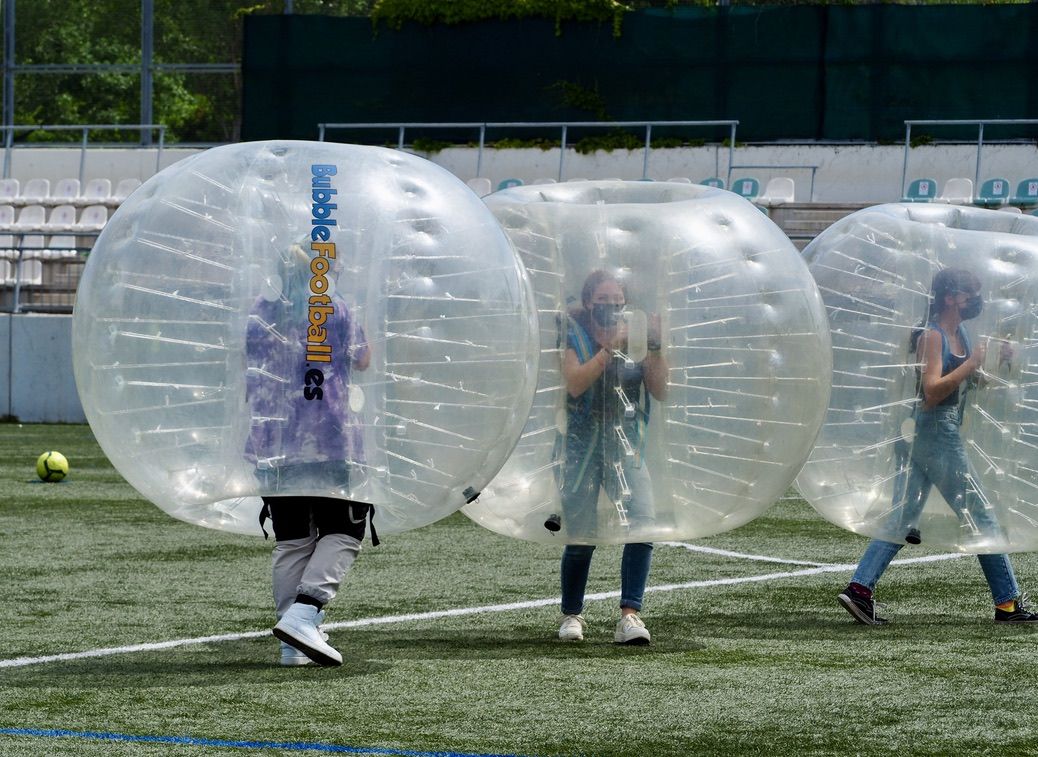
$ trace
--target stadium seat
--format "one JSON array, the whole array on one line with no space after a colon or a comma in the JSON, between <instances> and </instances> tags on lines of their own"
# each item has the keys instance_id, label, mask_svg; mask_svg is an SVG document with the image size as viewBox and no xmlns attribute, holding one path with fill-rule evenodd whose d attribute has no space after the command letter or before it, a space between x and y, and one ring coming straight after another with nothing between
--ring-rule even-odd
<instances>
[{"instance_id":1,"label":"stadium seat","mask_svg":"<svg viewBox=\"0 0 1038 757\"><path fill-rule=\"evenodd\" d=\"M119 181L112 193L110 200L115 203L119 204L126 200L133 191L140 187L142 182L138 179L134 178L127 178Z\"/></svg>"},{"instance_id":2,"label":"stadium seat","mask_svg":"<svg viewBox=\"0 0 1038 757\"><path fill-rule=\"evenodd\" d=\"M79 199L79 203L83 205L94 205L99 203L103 203L109 200L111 196L111 181L106 178L91 179L87 182Z\"/></svg>"},{"instance_id":3,"label":"stadium seat","mask_svg":"<svg viewBox=\"0 0 1038 757\"><path fill-rule=\"evenodd\" d=\"M533 181L532 184L552 184L557 183L557 180L553 178L538 178Z\"/></svg>"},{"instance_id":4,"label":"stadium seat","mask_svg":"<svg viewBox=\"0 0 1038 757\"><path fill-rule=\"evenodd\" d=\"M16 230L37 230L41 229L45 226L46 216L46 209L41 205L27 205L21 208L13 225Z\"/></svg>"},{"instance_id":5,"label":"stadium seat","mask_svg":"<svg viewBox=\"0 0 1038 757\"><path fill-rule=\"evenodd\" d=\"M47 249L50 254L48 257L59 259L73 258L77 256L76 243L76 239L74 235L52 235L47 242Z\"/></svg>"},{"instance_id":6,"label":"stadium seat","mask_svg":"<svg viewBox=\"0 0 1038 757\"><path fill-rule=\"evenodd\" d=\"M520 179L516 178L503 179L498 185L496 189L501 190L506 189L517 186L522 186L524 182Z\"/></svg>"},{"instance_id":7,"label":"stadium seat","mask_svg":"<svg viewBox=\"0 0 1038 757\"><path fill-rule=\"evenodd\" d=\"M0 205L0 227L8 228L14 224L15 216L15 210L13 206L9 205ZM1 248L4 245L0 245Z\"/></svg>"},{"instance_id":8,"label":"stadium seat","mask_svg":"<svg viewBox=\"0 0 1038 757\"><path fill-rule=\"evenodd\" d=\"M91 205L84 209L79 221L74 228L78 231L85 231L92 232L101 230L107 222L108 218L108 211L106 207L102 205Z\"/></svg>"},{"instance_id":9,"label":"stadium seat","mask_svg":"<svg viewBox=\"0 0 1038 757\"><path fill-rule=\"evenodd\" d=\"M28 235L23 237L19 246L21 254L21 259L17 274L19 285L42 285L42 252L44 245L44 235Z\"/></svg>"},{"instance_id":10,"label":"stadium seat","mask_svg":"<svg viewBox=\"0 0 1038 757\"><path fill-rule=\"evenodd\" d=\"M937 185L935 180L926 178L914 179L909 185L901 202L932 202L936 195Z\"/></svg>"},{"instance_id":11,"label":"stadium seat","mask_svg":"<svg viewBox=\"0 0 1038 757\"><path fill-rule=\"evenodd\" d=\"M58 181L55 185L50 195L49 199L51 204L60 205L73 202L78 198L80 189L80 183L78 179L74 178L66 178Z\"/></svg>"},{"instance_id":12,"label":"stadium seat","mask_svg":"<svg viewBox=\"0 0 1038 757\"><path fill-rule=\"evenodd\" d=\"M974 204L983 207L1000 207L1008 203L1009 199L1010 187L1008 180L1001 178L992 178L983 182L974 200Z\"/></svg>"},{"instance_id":13,"label":"stadium seat","mask_svg":"<svg viewBox=\"0 0 1038 757\"><path fill-rule=\"evenodd\" d=\"M1009 205L1005 205L996 209L1000 211L1019 214L1023 213L1021 208Z\"/></svg>"},{"instance_id":14,"label":"stadium seat","mask_svg":"<svg viewBox=\"0 0 1038 757\"><path fill-rule=\"evenodd\" d=\"M769 180L764 191L755 201L758 204L767 207L771 207L795 201L795 184L793 179L786 177L776 177Z\"/></svg>"},{"instance_id":15,"label":"stadium seat","mask_svg":"<svg viewBox=\"0 0 1038 757\"><path fill-rule=\"evenodd\" d=\"M12 203L16 202L19 194L20 182L16 179L11 178L0 180L0 202L7 203Z\"/></svg>"},{"instance_id":16,"label":"stadium seat","mask_svg":"<svg viewBox=\"0 0 1038 757\"><path fill-rule=\"evenodd\" d=\"M466 183L479 197L483 197L492 193L493 189L491 181L488 178L478 177L477 178L469 179Z\"/></svg>"},{"instance_id":17,"label":"stadium seat","mask_svg":"<svg viewBox=\"0 0 1038 757\"><path fill-rule=\"evenodd\" d=\"M758 180L754 178L743 178L733 181L732 186L732 191L746 199L752 201L758 196L760 189Z\"/></svg>"},{"instance_id":18,"label":"stadium seat","mask_svg":"<svg viewBox=\"0 0 1038 757\"><path fill-rule=\"evenodd\" d=\"M21 203L27 205L37 205L42 203L48 199L50 191L50 183L48 179L40 178L29 179L24 186L21 191L18 198Z\"/></svg>"},{"instance_id":19,"label":"stadium seat","mask_svg":"<svg viewBox=\"0 0 1038 757\"><path fill-rule=\"evenodd\" d=\"M691 184L692 182L690 178L686 177L682 177L671 177L665 181L673 183L684 183Z\"/></svg>"},{"instance_id":20,"label":"stadium seat","mask_svg":"<svg viewBox=\"0 0 1038 757\"><path fill-rule=\"evenodd\" d=\"M942 190L941 194L934 198L934 202L959 205L972 204L973 200L973 180L966 178L951 178L946 181Z\"/></svg>"},{"instance_id":21,"label":"stadium seat","mask_svg":"<svg viewBox=\"0 0 1038 757\"><path fill-rule=\"evenodd\" d=\"M710 177L702 180L698 183L701 185L709 186L722 189L725 189L725 182L723 179L716 177Z\"/></svg>"},{"instance_id":22,"label":"stadium seat","mask_svg":"<svg viewBox=\"0 0 1038 757\"><path fill-rule=\"evenodd\" d=\"M1029 206L1038 205L1038 178L1029 178L1023 180L1019 183L1015 194L1009 201L1012 205L1019 206Z\"/></svg>"},{"instance_id":23,"label":"stadium seat","mask_svg":"<svg viewBox=\"0 0 1038 757\"><path fill-rule=\"evenodd\" d=\"M565 180L568 182L581 182L588 181L588 179L586 178L574 177L576 178L572 178Z\"/></svg>"},{"instance_id":24,"label":"stadium seat","mask_svg":"<svg viewBox=\"0 0 1038 757\"><path fill-rule=\"evenodd\" d=\"M69 230L74 228L76 223L76 209L73 205L65 204L53 208L48 219L44 225L44 228L52 230Z\"/></svg>"}]
</instances>

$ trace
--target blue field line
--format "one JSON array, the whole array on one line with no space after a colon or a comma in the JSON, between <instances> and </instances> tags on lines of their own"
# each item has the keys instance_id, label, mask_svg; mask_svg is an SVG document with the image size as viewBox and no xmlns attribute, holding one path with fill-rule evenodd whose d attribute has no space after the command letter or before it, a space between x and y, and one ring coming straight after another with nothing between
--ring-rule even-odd
<instances>
[{"instance_id":1,"label":"blue field line","mask_svg":"<svg viewBox=\"0 0 1038 757\"><path fill-rule=\"evenodd\" d=\"M274 749L286 751L309 751L366 755L384 755L396 757L520 757L516 755L442 751L424 751L375 747L358 747L312 742L286 742L231 740L173 736L148 736L105 732L77 731L60 729L0 728L0 735L52 738L76 738L90 740L141 743L156 743L192 746L207 746L258 749Z\"/></svg>"}]
</instances>

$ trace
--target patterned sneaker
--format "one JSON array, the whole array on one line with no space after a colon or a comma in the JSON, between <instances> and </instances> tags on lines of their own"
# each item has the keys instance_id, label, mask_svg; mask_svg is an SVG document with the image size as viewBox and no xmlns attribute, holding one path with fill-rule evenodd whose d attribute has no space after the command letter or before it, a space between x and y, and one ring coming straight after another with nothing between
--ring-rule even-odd
<instances>
[{"instance_id":1,"label":"patterned sneaker","mask_svg":"<svg viewBox=\"0 0 1038 757\"><path fill-rule=\"evenodd\" d=\"M1022 595L1016 599L1014 610L1009 611L998 609L996 606L994 621L998 623L1025 624L1033 624L1038 623L1038 613L1033 613L1026 607L1027 595Z\"/></svg>"},{"instance_id":2,"label":"patterned sneaker","mask_svg":"<svg viewBox=\"0 0 1038 757\"><path fill-rule=\"evenodd\" d=\"M558 638L563 641L583 641L583 633L587 627L584 617L580 615L567 614L562 617L558 633Z\"/></svg>"},{"instance_id":3,"label":"patterned sneaker","mask_svg":"<svg viewBox=\"0 0 1038 757\"><path fill-rule=\"evenodd\" d=\"M841 604L854 618L858 623L866 625L880 625L888 623L887 619L880 617L876 614L876 604L872 598L866 597L856 592L849 586L838 595L838 600Z\"/></svg>"},{"instance_id":4,"label":"patterned sneaker","mask_svg":"<svg viewBox=\"0 0 1038 757\"><path fill-rule=\"evenodd\" d=\"M614 643L628 645L649 645L651 638L650 634L644 623L637 613L631 614L623 615L617 624L614 636Z\"/></svg>"}]
</instances>

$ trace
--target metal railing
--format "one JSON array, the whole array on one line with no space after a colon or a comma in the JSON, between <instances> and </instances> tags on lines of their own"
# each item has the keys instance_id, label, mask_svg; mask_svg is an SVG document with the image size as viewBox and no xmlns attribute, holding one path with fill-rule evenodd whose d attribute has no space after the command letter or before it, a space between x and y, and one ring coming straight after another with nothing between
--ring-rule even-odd
<instances>
[{"instance_id":1,"label":"metal railing","mask_svg":"<svg viewBox=\"0 0 1038 757\"><path fill-rule=\"evenodd\" d=\"M142 133L158 131L158 139L156 159L156 173L160 169L166 129L166 125L156 124L93 124L89 125L30 125L0 126L0 130L3 134L4 152L2 178L10 178L12 155L13 150L25 148L67 147L78 143L80 150L79 172L78 179L82 183L84 179L86 155L89 145L89 131L117 131L128 130ZM63 131L80 132L79 142L58 143L42 142L14 144L15 133L35 131L59 132ZM102 146L95 142L94 147ZM118 146L128 146L114 143ZM110 143L103 146L112 146Z\"/></svg>"},{"instance_id":2,"label":"metal railing","mask_svg":"<svg viewBox=\"0 0 1038 757\"><path fill-rule=\"evenodd\" d=\"M735 164L729 163L729 167L726 186L730 188L732 185L732 174L734 170L743 169L759 170L766 169L793 170L810 170L810 175L809 202L814 202L814 195L816 172L820 166L811 164Z\"/></svg>"},{"instance_id":3,"label":"metal railing","mask_svg":"<svg viewBox=\"0 0 1038 757\"><path fill-rule=\"evenodd\" d=\"M404 149L407 129L478 129L478 146L475 176L481 176L487 131L491 129L526 129L535 128L560 129L560 152L557 179L563 181L568 133L569 128L615 128L644 127L644 138L642 178L647 180L649 159L651 151L652 129L656 127L725 127L729 129L728 164L731 165L735 147L738 120L712 120L708 121L627 121L605 122L467 122L443 123L318 123L319 141L325 141L327 130L390 129L397 131L397 149Z\"/></svg>"},{"instance_id":4,"label":"metal railing","mask_svg":"<svg viewBox=\"0 0 1038 757\"><path fill-rule=\"evenodd\" d=\"M975 167L974 186L979 188L980 184L982 150L984 143L984 125L1038 125L1038 119L994 119L972 120L955 119L949 120L932 119L930 120L905 120L905 136L903 165L900 197L905 197L907 185L907 173L912 127L917 126L953 126L976 125L978 129L976 162Z\"/></svg>"}]
</instances>

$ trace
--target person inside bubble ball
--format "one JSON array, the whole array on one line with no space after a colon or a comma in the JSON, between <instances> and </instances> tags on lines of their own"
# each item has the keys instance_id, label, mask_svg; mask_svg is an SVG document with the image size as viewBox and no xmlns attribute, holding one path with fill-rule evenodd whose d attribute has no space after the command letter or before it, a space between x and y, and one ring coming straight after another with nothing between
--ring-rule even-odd
<instances>
[{"instance_id":1,"label":"person inside bubble ball","mask_svg":"<svg viewBox=\"0 0 1038 757\"><path fill-rule=\"evenodd\" d=\"M960 433L961 414L968 388L985 357L985 345L972 346L962 322L978 317L983 307L980 282L971 271L947 267L934 275L928 316L925 325L912 331L910 346L922 367L919 383L919 403L915 412L914 434L910 448L901 452L903 467L896 481L893 506L898 530L905 533L906 543L919 544L923 537L916 525L931 489L935 486L971 533L978 538L1000 534L998 526L985 507L986 497L979 491L979 480L969 463ZM888 621L877 615L873 594L876 584L903 544L872 538L847 588L837 596L840 603L860 624L879 625ZM1027 610L1007 554L977 554L995 604L994 621L1001 623L1038 623L1038 615ZM1001 354L1000 360L1011 359L1011 355Z\"/></svg>"},{"instance_id":2,"label":"person inside bubble ball","mask_svg":"<svg viewBox=\"0 0 1038 757\"><path fill-rule=\"evenodd\" d=\"M651 525L655 519L651 480L641 458L643 436L649 416L650 396L663 401L667 391L667 364L662 352L658 315L653 317L647 330L647 351L640 362L627 355L629 334L624 314L626 303L625 287L615 275L598 269L588 276L581 291L581 306L569 314L562 373L567 392L567 427L561 464L558 469L563 519L569 537L594 536L597 525L597 505L601 488L615 505L618 524L635 536L639 526ZM639 615L651 563L652 543L641 542L625 543L621 564L621 615L613 639L619 644L649 644L651 635ZM558 637L565 641L581 641L587 626L582 614L590 565L595 546L571 543L565 546L561 562L562 616Z\"/></svg>"},{"instance_id":3,"label":"person inside bubble ball","mask_svg":"<svg viewBox=\"0 0 1038 757\"><path fill-rule=\"evenodd\" d=\"M281 641L281 665L306 665L311 661L324 666L341 665L342 657L319 628L326 604L332 600L359 552L368 520L373 517L373 506L346 498L357 463L364 462L359 422L350 407L350 373L367 369L372 356L364 334L343 298L335 292L336 261L320 255L311 258L299 245L292 245L282 267L281 289L275 299L260 297L251 309L246 336L246 398L251 410L251 426L244 456L255 465L255 475L264 494L260 522L271 519L276 542L272 558L273 591L277 620L272 633ZM378 544L373 526L372 541Z\"/></svg>"}]
</instances>

